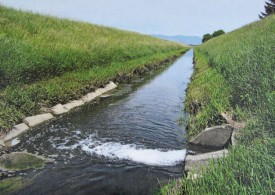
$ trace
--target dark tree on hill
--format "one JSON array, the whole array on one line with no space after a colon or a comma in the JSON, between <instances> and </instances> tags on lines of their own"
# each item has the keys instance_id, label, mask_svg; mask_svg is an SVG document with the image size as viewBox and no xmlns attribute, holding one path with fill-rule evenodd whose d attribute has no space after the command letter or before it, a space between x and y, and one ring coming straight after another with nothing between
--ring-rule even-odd
<instances>
[{"instance_id":1,"label":"dark tree on hill","mask_svg":"<svg viewBox=\"0 0 275 195\"><path fill-rule=\"evenodd\" d=\"M272 14L275 14L275 0L269 0L269 2L264 2L267 4L263 7L265 7L265 13L261 12L261 14L259 16L260 19L262 19Z\"/></svg>"},{"instance_id":2,"label":"dark tree on hill","mask_svg":"<svg viewBox=\"0 0 275 195\"><path fill-rule=\"evenodd\" d=\"M215 37L219 36L225 33L223 30L217 30L219 31L215 31L212 36Z\"/></svg>"},{"instance_id":3,"label":"dark tree on hill","mask_svg":"<svg viewBox=\"0 0 275 195\"><path fill-rule=\"evenodd\" d=\"M205 34L203 37L202 41L203 43L211 39L212 37L212 35L210 34Z\"/></svg>"},{"instance_id":4,"label":"dark tree on hill","mask_svg":"<svg viewBox=\"0 0 275 195\"><path fill-rule=\"evenodd\" d=\"M223 30L219 30L215 31L212 35L210 34L209 33L204 35L202 41L203 43L215 37L217 37L225 33Z\"/></svg>"}]
</instances>

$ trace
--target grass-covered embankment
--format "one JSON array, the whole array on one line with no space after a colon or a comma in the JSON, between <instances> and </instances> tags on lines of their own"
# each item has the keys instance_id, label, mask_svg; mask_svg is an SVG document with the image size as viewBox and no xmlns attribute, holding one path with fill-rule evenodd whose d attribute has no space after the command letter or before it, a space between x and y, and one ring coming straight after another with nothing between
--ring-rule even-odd
<instances>
[{"instance_id":1,"label":"grass-covered embankment","mask_svg":"<svg viewBox=\"0 0 275 195\"><path fill-rule=\"evenodd\" d=\"M233 116L235 120L246 122L246 126L240 133L238 137L238 145L230 149L229 156L214 163L212 162L207 169L203 170L202 176L194 180L190 178L183 178L181 182L172 187L174 194L271 194L275 193L275 179L274 175L275 165L275 59L275 14L263 20L253 23L235 31L209 41L195 49L195 72L187 92L187 97L185 105L191 116L188 134L191 137L197 134L208 126L224 123L221 116L221 112L230 112ZM165 187L162 191L165 193L172 188Z\"/></svg>"},{"instance_id":2,"label":"grass-covered embankment","mask_svg":"<svg viewBox=\"0 0 275 195\"><path fill-rule=\"evenodd\" d=\"M162 40L139 34L101 26L50 17L14 10L0 6L0 133L6 132L15 124L21 121L24 116L31 115L39 113L41 107L48 107L58 103L63 103L80 96L111 80L126 78L140 70L144 71L148 65L159 65L187 50L188 48L182 45Z\"/></svg>"}]
</instances>

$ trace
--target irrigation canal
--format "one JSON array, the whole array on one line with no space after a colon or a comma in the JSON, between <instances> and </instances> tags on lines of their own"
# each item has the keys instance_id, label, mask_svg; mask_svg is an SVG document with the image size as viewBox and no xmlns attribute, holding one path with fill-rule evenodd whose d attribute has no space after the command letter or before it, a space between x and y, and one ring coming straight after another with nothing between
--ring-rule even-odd
<instances>
[{"instance_id":1,"label":"irrigation canal","mask_svg":"<svg viewBox=\"0 0 275 195\"><path fill-rule=\"evenodd\" d=\"M183 113L183 103L187 86L193 71L193 50L190 50L183 56L167 67L147 74L142 78L133 80L131 84L120 84L118 89L112 91L109 96L87 105L71 113L65 115L50 123L33 130L20 138L20 143L14 147L15 151L25 150L47 156L55 156L56 164L46 166L45 170L32 170L25 177L32 178L32 184L18 192L18 194L151 194L161 185L171 179L181 177L183 170L183 162L185 155L185 126L179 123L180 117Z\"/></svg>"}]
</instances>

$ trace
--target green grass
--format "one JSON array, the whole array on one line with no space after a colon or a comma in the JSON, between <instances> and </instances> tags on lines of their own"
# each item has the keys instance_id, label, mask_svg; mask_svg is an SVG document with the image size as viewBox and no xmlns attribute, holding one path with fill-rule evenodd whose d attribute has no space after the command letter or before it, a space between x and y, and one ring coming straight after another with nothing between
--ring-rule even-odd
<instances>
[{"instance_id":1,"label":"green grass","mask_svg":"<svg viewBox=\"0 0 275 195\"><path fill-rule=\"evenodd\" d=\"M241 144L237 147L230 150L230 154L227 158L221 159L216 162L211 161L208 168L202 170L201 175L203 176L193 180L190 178L184 179L171 187L167 189L163 188L161 194L168 194L167 192L173 192L171 194L216 194L272 194L272 188L274 194L274 158L272 159L269 155L275 155L274 150L274 138L273 141L265 141L265 143L259 142L254 142L254 146L249 148L245 145Z\"/></svg>"},{"instance_id":2,"label":"green grass","mask_svg":"<svg viewBox=\"0 0 275 195\"><path fill-rule=\"evenodd\" d=\"M238 146L229 149L230 153L228 157L220 160L216 163L212 162L209 167L203 170L202 176L194 180L190 178L183 178L180 183L171 187L173 194L275 194L275 179L274 175L275 165L275 135L274 131L275 127L275 14L265 19L248 25L232 32L213 39L200 46L195 49L195 72L192 80L187 92L187 98L185 102L186 108L191 114L188 133L191 137L196 135L206 127L212 125L224 123L220 116L221 112L231 112L235 120L245 121L246 125L238 137ZM162 194L168 192L167 188L163 188Z\"/></svg>"},{"instance_id":3,"label":"green grass","mask_svg":"<svg viewBox=\"0 0 275 195\"><path fill-rule=\"evenodd\" d=\"M192 82L188 86L185 104L186 111L191 114L192 118L188 125L188 134L189 138L193 137L199 133L207 127L215 125L224 123L224 121L220 115L223 112L227 112L232 111L229 99L230 98L231 90L229 86L225 85L221 85L221 83L226 83L226 82L222 75L220 75L216 69L211 68L208 58L203 53L199 52L198 48L195 48L195 69L194 74L192 77Z\"/></svg>"},{"instance_id":4,"label":"green grass","mask_svg":"<svg viewBox=\"0 0 275 195\"><path fill-rule=\"evenodd\" d=\"M188 49L186 46L154 38L136 33L95 25L67 20L14 10L0 6L0 123L0 132L6 132L15 124L21 121L24 116L30 115L38 113L41 107L45 106L49 107L57 103L63 103L89 92L111 80L122 80L130 77L139 70L144 70L150 67L161 65L169 59L172 59Z\"/></svg>"}]
</instances>

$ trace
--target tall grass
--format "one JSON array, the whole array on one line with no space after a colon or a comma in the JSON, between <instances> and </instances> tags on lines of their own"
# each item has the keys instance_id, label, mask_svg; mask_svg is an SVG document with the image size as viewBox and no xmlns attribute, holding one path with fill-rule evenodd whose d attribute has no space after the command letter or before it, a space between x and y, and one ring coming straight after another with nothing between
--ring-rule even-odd
<instances>
[{"instance_id":1,"label":"tall grass","mask_svg":"<svg viewBox=\"0 0 275 195\"><path fill-rule=\"evenodd\" d=\"M195 57L196 65L195 73L187 92L186 107L191 114L190 127L188 133L191 136L196 135L206 127L212 125L223 123L220 119L220 113L225 111L231 112L236 120L246 120L246 126L241 132L238 137L238 144L235 148L230 148L230 153L228 157L220 160L216 163L212 162L207 168L203 170L200 177L194 180L190 178L183 178L180 185L175 185L174 194L275 194L275 179L274 175L275 165L275 135L274 131L275 127L275 14L265 19L248 25L240 29L213 39L195 49Z\"/></svg>"},{"instance_id":2,"label":"tall grass","mask_svg":"<svg viewBox=\"0 0 275 195\"><path fill-rule=\"evenodd\" d=\"M33 114L38 113L41 107L46 106L51 106L57 103L63 103L71 99L79 97L85 93L92 90L97 87L107 83L110 79L127 78L131 75L138 69L145 69L149 64L158 65L189 49L183 45L162 40L139 34L106 27L40 15L26 12L18 11L0 6L0 133L9 130L11 126L21 121L22 117Z\"/></svg>"},{"instance_id":3,"label":"tall grass","mask_svg":"<svg viewBox=\"0 0 275 195\"><path fill-rule=\"evenodd\" d=\"M221 84L226 82L223 76L219 74L217 70L212 68L209 64L209 59L203 53L199 52L198 48L195 48L195 54L194 58L195 64L195 69L193 77L192 75L192 80L188 87L187 92L185 103L185 107L188 113L191 113L192 119L188 124L188 134L189 138L193 137L202 131L206 127L224 123L224 121L220 114L223 112L228 112L232 111L229 98L230 98L231 91L230 87L226 85Z\"/></svg>"},{"instance_id":4,"label":"tall grass","mask_svg":"<svg viewBox=\"0 0 275 195\"><path fill-rule=\"evenodd\" d=\"M196 69L198 69L195 73L194 78L190 85L185 104L188 111L195 116L204 112L209 106L213 106L212 111L217 110L214 114L207 114L208 118L203 122L205 125L199 126L200 131L208 125L205 121L211 121L211 117L215 116L222 111L229 111L234 112L236 119L244 119L242 114L246 114L246 118L253 116L264 117L268 120L274 120L275 109L274 105L275 87L274 77L275 73L275 33L274 15L261 22L253 23L233 32L207 42L195 50L196 62ZM192 107L195 103L200 104L197 109L202 111L195 114ZM240 109L244 113L238 113ZM200 119L195 122L201 123Z\"/></svg>"},{"instance_id":5,"label":"tall grass","mask_svg":"<svg viewBox=\"0 0 275 195\"><path fill-rule=\"evenodd\" d=\"M207 168L203 168L199 174L200 176L195 179L186 176L180 180L171 182L170 184L162 188L157 194L192 194L196 195L201 194L210 194L208 195L217 194L230 194L234 195L241 194L274 194L274 170L275 166L274 159L275 144L274 139L269 139L264 142L254 142L252 147L242 144L238 145L238 147L232 148L230 150L229 156L226 158L220 159L216 161L211 160Z\"/></svg>"},{"instance_id":6,"label":"tall grass","mask_svg":"<svg viewBox=\"0 0 275 195\"><path fill-rule=\"evenodd\" d=\"M2 85L8 84L16 82L23 83L27 83L34 82L41 79L57 76L69 71L84 70L97 65L101 66L116 62L121 62L166 52L181 49L182 45L165 41L161 41L148 36L138 34L100 26L66 20L59 20L55 18L42 16L0 7L0 53L2 78L1 81Z\"/></svg>"}]
</instances>

